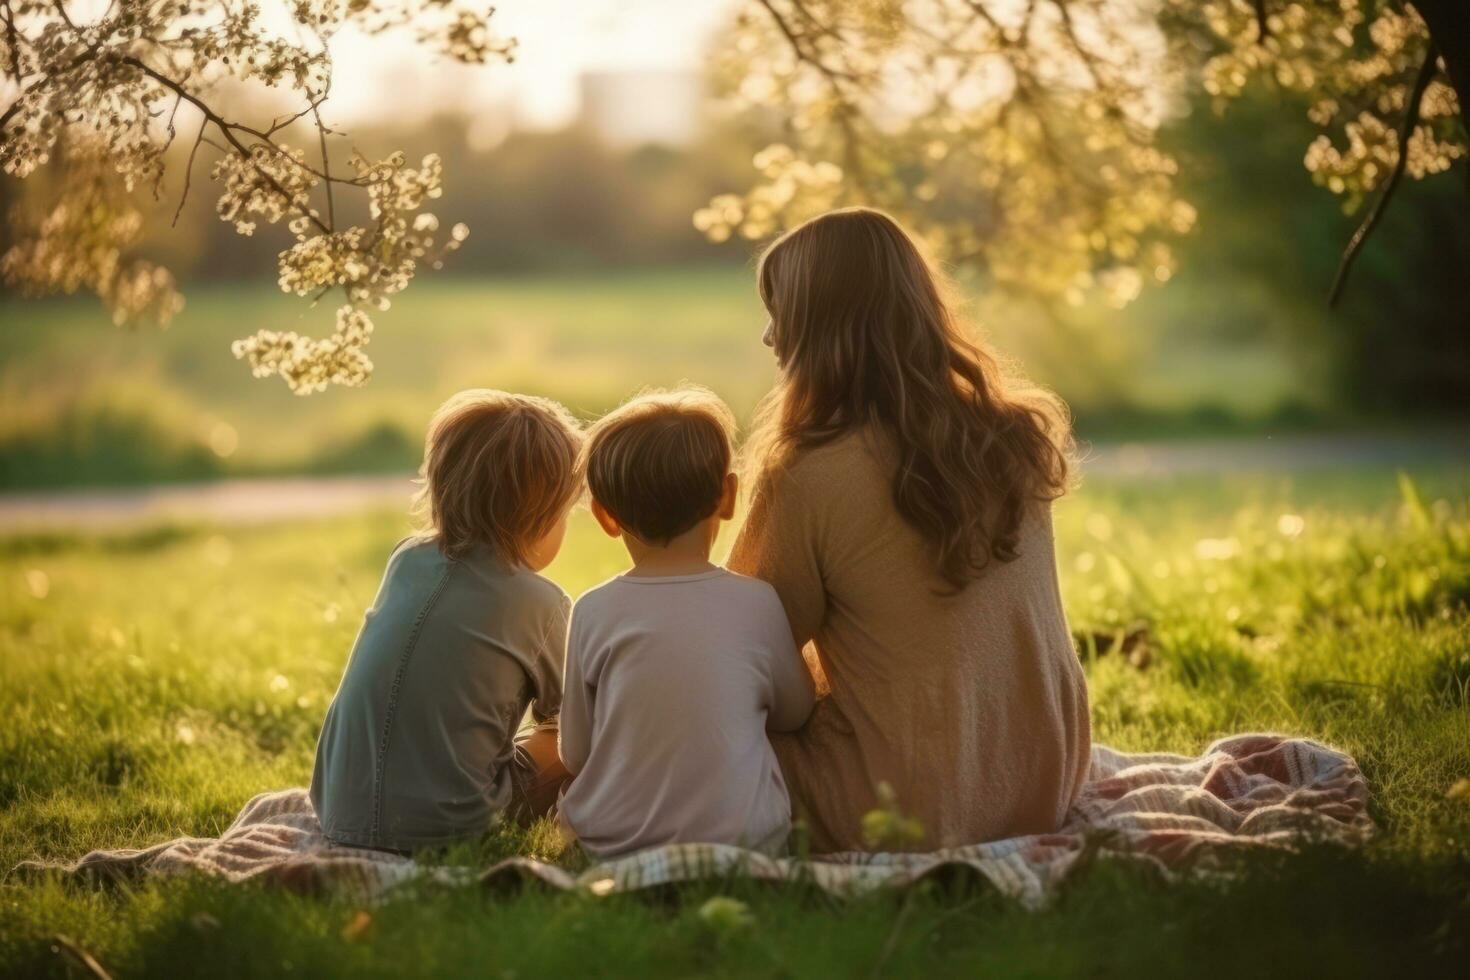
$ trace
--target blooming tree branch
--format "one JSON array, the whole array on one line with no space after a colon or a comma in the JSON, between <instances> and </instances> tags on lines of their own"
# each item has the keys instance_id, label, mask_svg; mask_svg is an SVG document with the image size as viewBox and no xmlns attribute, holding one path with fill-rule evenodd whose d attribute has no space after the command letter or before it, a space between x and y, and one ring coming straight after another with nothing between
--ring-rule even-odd
<instances>
[{"instance_id":1,"label":"blooming tree branch","mask_svg":"<svg viewBox=\"0 0 1470 980\"><path fill-rule=\"evenodd\" d=\"M1382 188L1377 200L1351 238L1342 258L1329 295L1329 305L1335 304L1339 298L1356 259L1390 203L1406 169L1409 158L1408 147L1418 124L1425 94L1435 73L1438 54L1435 45L1431 42L1409 97L1397 138L1398 153L1394 166Z\"/></svg>"},{"instance_id":2,"label":"blooming tree branch","mask_svg":"<svg viewBox=\"0 0 1470 980\"><path fill-rule=\"evenodd\" d=\"M722 46L718 67L726 100L738 110L785 125L786 137L755 156L758 184L746 194L721 194L694 215L695 225L713 240L765 237L836 205L869 204L890 210L921 231L941 257L982 270L998 283L1040 296L1078 302L1093 293L1120 307L1174 272L1173 240L1194 226L1195 209L1176 192L1177 162L1157 145L1158 130L1195 79L1223 110L1256 75L1309 96L1321 134L1305 152L1311 177L1355 210L1398 171L1416 179L1446 170L1466 152L1462 109L1449 68L1429 57L1431 34L1420 10L1455 9L1456 0L1167 0L1149 5L1095 0L748 0ZM1367 235L1358 235L1345 267ZM1396 120L1411 119L1400 137Z\"/></svg>"},{"instance_id":3,"label":"blooming tree branch","mask_svg":"<svg viewBox=\"0 0 1470 980\"><path fill-rule=\"evenodd\" d=\"M75 19L63 0L0 0L4 74L11 79L11 100L0 113L0 166L11 177L26 178L43 167L56 175L55 201L39 212L18 208L11 222L20 234L0 260L0 276L30 295L88 289L100 297L119 324L147 318L166 324L183 303L169 270L130 255L142 232L142 216L132 192L143 187L161 193L179 106L189 105L202 116L185 166L179 210L191 189L194 158L205 143L220 151L210 176L222 188L215 210L242 235L252 235L260 223L285 226L293 242L278 257L280 288L316 300L337 289L343 294L331 334L321 339L265 329L234 344L235 355L248 361L257 376L279 376L298 394L365 382L373 368L365 349L372 333L370 311L385 309L424 264L435 266L468 235L461 223L441 237L439 219L425 207L442 193L442 167L436 155L411 166L400 152L373 162L354 155L334 173L320 107L329 97L332 69L327 41L346 23L370 33L413 28L418 41L457 61L476 64L512 58L514 43L489 31L490 10L475 10L454 0L293 0L283 6L295 33L316 43L293 42L264 28L261 7L251 0L115 0L93 20ZM297 95L303 107L263 126L228 117L213 101L222 81L250 80ZM363 194L370 220L360 226L338 227L335 191ZM305 151L280 139L289 126L309 117L315 129L321 165L309 164Z\"/></svg>"},{"instance_id":4,"label":"blooming tree branch","mask_svg":"<svg viewBox=\"0 0 1470 980\"><path fill-rule=\"evenodd\" d=\"M720 54L724 96L738 110L781 118L787 136L755 156L759 183L746 195L721 194L695 215L695 224L711 238L763 238L830 207L862 203L886 208L919 230L943 258L982 269L997 281L1034 294L1077 302L1094 292L1120 307L1135 298L1146 282L1167 280L1175 268L1171 240L1194 225L1194 209L1174 193L1175 160L1155 144L1172 66L1163 56L1157 25L1108 0L922 0L845 3L838 0L754 0L741 13Z\"/></svg>"},{"instance_id":5,"label":"blooming tree branch","mask_svg":"<svg viewBox=\"0 0 1470 980\"><path fill-rule=\"evenodd\" d=\"M1308 117L1322 130L1306 150L1304 162L1315 183L1342 197L1345 212L1354 213L1376 192L1376 201L1349 240L1327 297L1330 305L1339 300L1356 259L1384 213L1404 175L1419 179L1446 171L1467 152L1465 107L1424 14L1439 0L1337 0L1331 3L1307 3L1273 0L1212 0L1199 6L1204 30L1214 48L1204 67L1206 89L1222 108L1242 92L1251 78L1263 75L1284 89L1301 92L1313 100ZM1169 0L1179 7L1187 0Z\"/></svg>"}]
</instances>

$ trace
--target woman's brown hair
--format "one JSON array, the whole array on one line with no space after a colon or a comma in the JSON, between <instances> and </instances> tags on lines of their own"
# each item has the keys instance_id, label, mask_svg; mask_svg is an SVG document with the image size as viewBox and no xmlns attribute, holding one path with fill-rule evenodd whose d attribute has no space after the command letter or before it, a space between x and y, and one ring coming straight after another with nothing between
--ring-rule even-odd
<instances>
[{"instance_id":1,"label":"woman's brown hair","mask_svg":"<svg viewBox=\"0 0 1470 980\"><path fill-rule=\"evenodd\" d=\"M772 319L772 338L783 376L759 412L751 449L757 485L797 453L857 430L884 433L895 460L891 491L899 514L934 545L939 574L957 591L993 561L1017 558L1021 524L1031 506L1060 497L1067 487L1071 438L1066 408L1049 392L1005 379L994 357L967 337L946 295L948 283L901 225L875 209L853 208L825 213L788 232L763 252L758 269L759 293Z\"/></svg>"},{"instance_id":2,"label":"woman's brown hair","mask_svg":"<svg viewBox=\"0 0 1470 980\"><path fill-rule=\"evenodd\" d=\"M582 493L580 455L582 436L578 422L563 406L547 399L488 389L470 389L454 395L440 407L430 423L421 470L422 487L416 499L416 509L448 558L462 558L477 545L487 545L509 564L525 564L528 550L552 529Z\"/></svg>"}]
</instances>

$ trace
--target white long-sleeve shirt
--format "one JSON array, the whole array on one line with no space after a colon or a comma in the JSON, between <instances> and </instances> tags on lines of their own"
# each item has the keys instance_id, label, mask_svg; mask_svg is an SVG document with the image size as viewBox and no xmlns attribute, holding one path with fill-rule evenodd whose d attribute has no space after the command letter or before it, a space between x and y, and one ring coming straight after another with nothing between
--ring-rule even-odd
<instances>
[{"instance_id":1,"label":"white long-sleeve shirt","mask_svg":"<svg viewBox=\"0 0 1470 980\"><path fill-rule=\"evenodd\" d=\"M575 605L570 630L560 728L560 755L574 779L561 800L561 817L589 852L602 858L674 842L732 843L772 852L783 845L791 824L790 799L766 732L796 730L811 713L814 696L811 678L796 648L781 602L769 584L717 568L701 574L663 577L620 576L584 594Z\"/></svg>"}]
</instances>

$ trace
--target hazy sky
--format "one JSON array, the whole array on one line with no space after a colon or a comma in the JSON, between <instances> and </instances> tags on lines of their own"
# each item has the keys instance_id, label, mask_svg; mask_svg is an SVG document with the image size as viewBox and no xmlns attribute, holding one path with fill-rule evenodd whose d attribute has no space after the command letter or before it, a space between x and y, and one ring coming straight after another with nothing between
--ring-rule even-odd
<instances>
[{"instance_id":1,"label":"hazy sky","mask_svg":"<svg viewBox=\"0 0 1470 980\"><path fill-rule=\"evenodd\" d=\"M730 15L737 0L500 0L491 23L520 42L514 63L465 68L436 58L404 36L363 37L346 31L333 40L335 77L328 115L335 121L346 122L387 112L414 115L455 103L487 106L508 103L521 125L554 126L567 121L578 109L577 79L582 71L605 69L698 69L710 36Z\"/></svg>"}]
</instances>

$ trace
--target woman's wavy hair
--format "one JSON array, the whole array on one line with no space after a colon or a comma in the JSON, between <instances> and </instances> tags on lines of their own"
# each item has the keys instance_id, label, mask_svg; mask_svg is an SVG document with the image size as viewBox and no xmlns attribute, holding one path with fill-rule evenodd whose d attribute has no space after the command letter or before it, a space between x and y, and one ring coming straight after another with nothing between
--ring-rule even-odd
<instances>
[{"instance_id":1,"label":"woman's wavy hair","mask_svg":"<svg viewBox=\"0 0 1470 980\"><path fill-rule=\"evenodd\" d=\"M898 513L933 545L940 576L957 592L992 562L1016 559L1022 522L1032 505L1057 499L1068 487L1072 441L1066 407L1051 393L1005 377L994 356L966 337L947 295L950 284L907 232L890 216L864 207L827 212L786 233L763 252L758 269L759 292L768 312L782 378L759 410L748 456L756 488L796 454L858 429L883 434L896 462L891 488Z\"/></svg>"}]
</instances>

